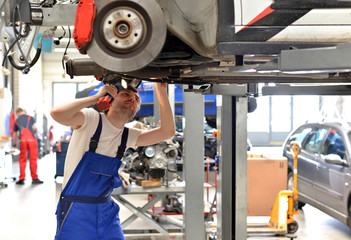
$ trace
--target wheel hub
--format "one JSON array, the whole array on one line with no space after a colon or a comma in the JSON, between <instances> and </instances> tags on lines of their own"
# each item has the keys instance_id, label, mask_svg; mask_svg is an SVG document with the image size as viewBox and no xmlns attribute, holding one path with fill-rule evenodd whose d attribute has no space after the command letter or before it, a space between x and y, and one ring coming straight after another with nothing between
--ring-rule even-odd
<instances>
[{"instance_id":1,"label":"wheel hub","mask_svg":"<svg viewBox=\"0 0 351 240\"><path fill-rule=\"evenodd\" d=\"M154 0L143 1L137 0L101 0L95 1L96 7L96 15L93 28L93 36L87 52L90 58L100 66L112 72L128 72L140 70L146 66L158 56L162 49L166 39L167 30L166 23L163 12L158 3Z\"/></svg>"},{"instance_id":2,"label":"wheel hub","mask_svg":"<svg viewBox=\"0 0 351 240\"><path fill-rule=\"evenodd\" d=\"M137 48L143 41L145 37L146 28L146 24L144 19L139 13L132 9L127 7L118 7L118 8L111 10L105 17L102 22L101 27L102 31L103 39L107 46L112 50L118 53L126 53L131 51Z\"/></svg>"}]
</instances>

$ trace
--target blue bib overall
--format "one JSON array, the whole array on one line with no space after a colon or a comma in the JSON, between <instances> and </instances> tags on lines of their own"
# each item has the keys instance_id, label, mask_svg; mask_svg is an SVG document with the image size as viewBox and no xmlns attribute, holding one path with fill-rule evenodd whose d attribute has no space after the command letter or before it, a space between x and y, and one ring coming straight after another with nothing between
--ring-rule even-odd
<instances>
[{"instance_id":1,"label":"blue bib overall","mask_svg":"<svg viewBox=\"0 0 351 240\"><path fill-rule=\"evenodd\" d=\"M57 209L57 228L55 240L98 240L102 239L107 240L124 240L124 237L119 218L119 207L111 198L112 189L122 186L122 181L119 176L118 171L126 146L128 135L128 128L124 128L121 143L118 149L116 157L111 157L95 153L101 133L102 126L101 115L100 116L99 123L90 143L89 150L84 155L61 193Z\"/></svg>"}]
</instances>

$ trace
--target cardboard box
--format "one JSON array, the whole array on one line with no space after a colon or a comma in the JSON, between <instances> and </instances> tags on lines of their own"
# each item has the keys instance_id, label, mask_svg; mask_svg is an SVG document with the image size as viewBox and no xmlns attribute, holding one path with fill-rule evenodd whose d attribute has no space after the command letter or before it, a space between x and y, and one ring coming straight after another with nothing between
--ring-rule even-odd
<instances>
[{"instance_id":1,"label":"cardboard box","mask_svg":"<svg viewBox=\"0 0 351 240\"><path fill-rule=\"evenodd\" d=\"M287 190L287 159L282 157L282 158L273 159L267 158L248 158L248 162L247 201L247 216L270 216L276 198L278 194L281 190Z\"/></svg>"},{"instance_id":2,"label":"cardboard box","mask_svg":"<svg viewBox=\"0 0 351 240\"><path fill-rule=\"evenodd\" d=\"M253 158L265 158L264 155L260 154L249 154L248 152L247 157L248 159Z\"/></svg>"}]
</instances>

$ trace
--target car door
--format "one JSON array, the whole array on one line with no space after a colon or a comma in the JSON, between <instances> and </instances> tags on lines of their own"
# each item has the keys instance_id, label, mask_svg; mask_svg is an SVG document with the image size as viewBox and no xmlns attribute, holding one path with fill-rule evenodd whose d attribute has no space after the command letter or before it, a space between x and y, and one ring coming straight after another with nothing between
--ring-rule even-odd
<instances>
[{"instance_id":1,"label":"car door","mask_svg":"<svg viewBox=\"0 0 351 240\"><path fill-rule=\"evenodd\" d=\"M338 165L325 162L325 157L329 154L334 154L338 155L342 159L347 161L347 157L345 145L345 141L343 137L341 132L333 128L329 132L327 137L321 149L321 153L317 159L318 162L315 177L315 188L316 200L325 205L339 212L345 212L346 209L343 200L344 195L348 190L348 183L345 179L345 175L347 170L347 166Z\"/></svg>"},{"instance_id":2,"label":"car door","mask_svg":"<svg viewBox=\"0 0 351 240\"><path fill-rule=\"evenodd\" d=\"M301 148L301 152L298 156L298 161L297 166L298 170L297 174L298 178L297 184L297 188L300 194L304 197L309 199L313 199L315 195L314 190L315 172L317 164L316 159L319 152L320 146L322 144L323 136L323 132L314 129L306 138Z\"/></svg>"}]
</instances>

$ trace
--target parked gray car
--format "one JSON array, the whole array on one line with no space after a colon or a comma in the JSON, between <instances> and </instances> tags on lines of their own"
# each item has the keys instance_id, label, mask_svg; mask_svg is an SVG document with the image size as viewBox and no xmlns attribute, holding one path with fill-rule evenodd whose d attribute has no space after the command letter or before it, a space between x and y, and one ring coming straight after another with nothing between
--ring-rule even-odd
<instances>
[{"instance_id":1,"label":"parked gray car","mask_svg":"<svg viewBox=\"0 0 351 240\"><path fill-rule=\"evenodd\" d=\"M298 157L297 169L298 207L301 208L307 203L348 225L351 231L351 180L350 153L351 147L350 143L351 135L350 123L326 122L320 123L308 123L304 124L290 134L287 138L283 146L283 155L288 158L288 188L293 189L293 156L290 151L290 142L296 141L301 143L301 152Z\"/></svg>"}]
</instances>

